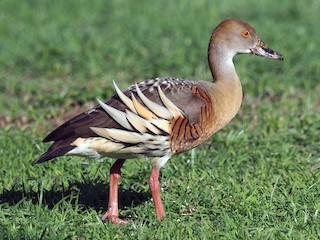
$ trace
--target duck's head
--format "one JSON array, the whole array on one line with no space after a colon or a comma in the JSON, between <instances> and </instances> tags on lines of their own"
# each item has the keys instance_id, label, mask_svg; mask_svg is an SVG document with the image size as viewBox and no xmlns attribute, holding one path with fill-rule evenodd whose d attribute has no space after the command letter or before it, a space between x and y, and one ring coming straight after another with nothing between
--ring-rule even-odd
<instances>
[{"instance_id":1,"label":"duck's head","mask_svg":"<svg viewBox=\"0 0 320 240\"><path fill-rule=\"evenodd\" d=\"M220 48L223 52L216 51L216 54L223 53L228 55L232 57L240 53L250 53L272 59L283 60L283 56L269 48L267 46L260 38L253 27L247 23L239 20L231 19L227 19L222 22L214 29L209 46L209 52Z\"/></svg>"}]
</instances>

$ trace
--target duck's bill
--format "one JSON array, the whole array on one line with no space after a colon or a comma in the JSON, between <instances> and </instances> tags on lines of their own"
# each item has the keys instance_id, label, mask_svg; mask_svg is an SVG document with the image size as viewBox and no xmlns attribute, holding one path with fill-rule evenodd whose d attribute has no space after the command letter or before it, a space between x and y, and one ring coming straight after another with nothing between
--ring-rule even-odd
<instances>
[{"instance_id":1,"label":"duck's bill","mask_svg":"<svg viewBox=\"0 0 320 240\"><path fill-rule=\"evenodd\" d=\"M278 60L283 60L283 56L280 54L267 47L267 45L261 41L260 43L255 46L255 47L251 49L251 52L256 55L268 58L270 58Z\"/></svg>"}]
</instances>

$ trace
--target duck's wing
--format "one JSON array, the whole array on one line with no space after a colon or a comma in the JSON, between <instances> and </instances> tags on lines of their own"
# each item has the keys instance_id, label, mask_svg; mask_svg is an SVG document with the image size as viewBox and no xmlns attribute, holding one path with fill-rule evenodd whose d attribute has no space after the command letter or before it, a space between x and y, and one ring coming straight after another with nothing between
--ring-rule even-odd
<instances>
[{"instance_id":1,"label":"duck's wing","mask_svg":"<svg viewBox=\"0 0 320 240\"><path fill-rule=\"evenodd\" d=\"M187 119L189 124L196 124L200 121L201 115L201 109L208 104L207 100L199 94L199 88L195 87L198 82L191 80L172 78L156 78L131 86L122 92L115 86L117 93L105 102L98 105L88 111L84 112L68 121L50 133L43 141L48 142L53 141L53 143L47 151L35 163L40 163L65 154L69 152L77 146L73 143L79 138L84 139L101 137L101 129L111 129L120 130L128 133L127 136L133 137L132 133L145 130L145 134L169 136L173 130L170 126L179 124L173 124L172 120L177 118L178 114L182 119ZM156 122L153 118L159 119Z\"/></svg>"}]
</instances>

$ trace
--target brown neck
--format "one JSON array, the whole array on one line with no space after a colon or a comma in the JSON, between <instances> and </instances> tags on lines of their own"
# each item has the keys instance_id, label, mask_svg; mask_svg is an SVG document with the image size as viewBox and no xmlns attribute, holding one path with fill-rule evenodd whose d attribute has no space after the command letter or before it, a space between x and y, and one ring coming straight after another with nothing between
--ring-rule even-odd
<instances>
[{"instance_id":1,"label":"brown neck","mask_svg":"<svg viewBox=\"0 0 320 240\"><path fill-rule=\"evenodd\" d=\"M208 59L209 65L214 81L214 87L211 94L214 99L217 108L220 113L220 121L221 127L228 123L236 114L241 106L242 98L242 89L240 80L237 74L232 60L234 56L234 54L230 52L228 48L221 44L218 46L212 42L209 46L208 55Z\"/></svg>"},{"instance_id":2,"label":"brown neck","mask_svg":"<svg viewBox=\"0 0 320 240\"><path fill-rule=\"evenodd\" d=\"M230 52L230 51L227 46L225 46L222 44L216 44L213 40L212 42L210 41L208 52L208 61L209 65L212 75L213 79L215 82L220 81L230 80L234 79L237 80L239 79L235 70L234 63L233 65L233 60L234 54Z\"/></svg>"}]
</instances>

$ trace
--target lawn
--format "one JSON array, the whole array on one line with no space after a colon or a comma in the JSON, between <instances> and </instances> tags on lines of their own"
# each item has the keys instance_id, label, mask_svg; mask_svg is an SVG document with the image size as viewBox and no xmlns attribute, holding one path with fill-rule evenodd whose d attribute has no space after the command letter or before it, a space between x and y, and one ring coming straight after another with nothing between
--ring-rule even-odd
<instances>
[{"instance_id":1,"label":"lawn","mask_svg":"<svg viewBox=\"0 0 320 240\"><path fill-rule=\"evenodd\" d=\"M319 46L320 32L319 23L320 2L316 0L224 1L199 0L195 1L120 1L116 0L100 1L1 0L0 5L0 215L0 239L320 239L320 50ZM107 99L114 94L112 79L122 89L130 84L150 78L167 76L212 80L207 63L207 46L212 29L222 20L229 17L245 20L254 26L263 40L273 49L285 55L283 62L246 55L237 56L234 61L243 85L244 99L241 110L234 120L200 147L172 158L161 171L162 197L167 214L165 220L157 221L147 181L152 166L144 159L128 160L123 167L120 188L120 216L132 223L120 226L99 220L107 208L109 168L115 160L109 158L98 161L74 157L64 157L39 165L34 165L34 161L49 147L41 141L54 127L96 104L96 98Z\"/></svg>"}]
</instances>

